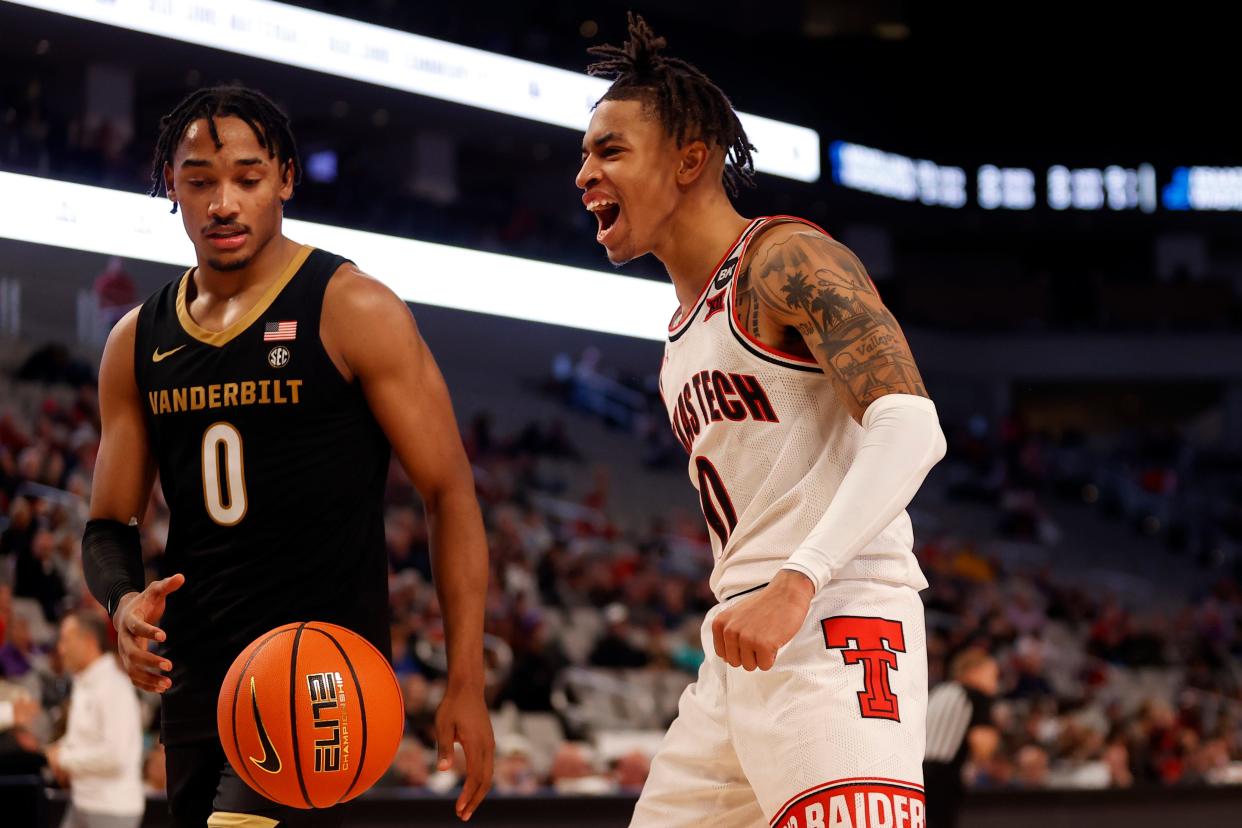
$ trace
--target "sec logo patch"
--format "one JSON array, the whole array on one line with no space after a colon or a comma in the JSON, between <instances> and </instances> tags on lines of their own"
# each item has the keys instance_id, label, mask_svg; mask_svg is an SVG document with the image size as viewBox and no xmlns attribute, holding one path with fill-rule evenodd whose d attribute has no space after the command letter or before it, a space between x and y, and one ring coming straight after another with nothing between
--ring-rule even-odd
<instances>
[{"instance_id":1,"label":"sec logo patch","mask_svg":"<svg viewBox=\"0 0 1242 828\"><path fill-rule=\"evenodd\" d=\"M291 353L287 347L282 345L273 347L269 352L268 357L268 364L273 368L281 368L287 365L291 357Z\"/></svg>"}]
</instances>

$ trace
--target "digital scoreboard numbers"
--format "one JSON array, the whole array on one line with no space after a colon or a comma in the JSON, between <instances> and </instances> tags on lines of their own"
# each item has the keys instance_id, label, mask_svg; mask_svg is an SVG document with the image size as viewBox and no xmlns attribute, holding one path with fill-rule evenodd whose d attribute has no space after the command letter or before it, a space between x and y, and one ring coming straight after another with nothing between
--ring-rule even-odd
<instances>
[{"instance_id":1,"label":"digital scoreboard numbers","mask_svg":"<svg viewBox=\"0 0 1242 828\"><path fill-rule=\"evenodd\" d=\"M966 173L962 168L942 165L839 140L829 147L834 179L839 184L849 188L910 202L916 201L928 205L958 208L965 206L968 200Z\"/></svg>"},{"instance_id":2,"label":"digital scoreboard numbers","mask_svg":"<svg viewBox=\"0 0 1242 828\"><path fill-rule=\"evenodd\" d=\"M1145 163L1132 167L1117 165L1072 168L1061 164L1048 167L1042 179L1034 168L983 164L976 169L973 190L977 206L985 210L1027 211L1042 207L1057 211L1128 212L1154 213L1161 205L1170 210L1242 210L1242 167L1180 167L1173 171L1172 181L1161 191L1155 166ZM968 205L969 179L962 167L949 166L838 140L829 145L833 182L848 188L909 202L958 208Z\"/></svg>"},{"instance_id":3,"label":"digital scoreboard numbers","mask_svg":"<svg viewBox=\"0 0 1242 828\"><path fill-rule=\"evenodd\" d=\"M1025 168L999 168L993 165L985 165L979 168L976 178L978 204L984 209L1031 210L1036 204L1036 177L1032 170Z\"/></svg>"},{"instance_id":4,"label":"digital scoreboard numbers","mask_svg":"<svg viewBox=\"0 0 1242 828\"><path fill-rule=\"evenodd\" d=\"M1055 210L1075 210L1096 211L1106 209L1116 211L1137 210L1151 214L1157 207L1157 186L1155 169L1149 164L1143 164L1136 168L1127 168L1115 165L1102 168L1080 168L1072 169L1059 165L1048 168L1046 180L1046 195L1048 206Z\"/></svg>"}]
</instances>

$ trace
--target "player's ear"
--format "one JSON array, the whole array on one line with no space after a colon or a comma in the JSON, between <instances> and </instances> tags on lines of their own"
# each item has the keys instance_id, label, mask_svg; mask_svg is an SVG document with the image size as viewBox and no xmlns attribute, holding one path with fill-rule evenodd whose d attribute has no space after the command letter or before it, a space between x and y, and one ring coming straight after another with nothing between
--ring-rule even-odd
<instances>
[{"instance_id":1,"label":"player's ear","mask_svg":"<svg viewBox=\"0 0 1242 828\"><path fill-rule=\"evenodd\" d=\"M162 173L164 180L166 196L173 205L171 212L177 212L178 201L174 184L174 178L172 165L165 162Z\"/></svg>"},{"instance_id":2,"label":"player's ear","mask_svg":"<svg viewBox=\"0 0 1242 828\"><path fill-rule=\"evenodd\" d=\"M677 182L683 186L689 186L699 179L709 165L711 154L705 142L700 139L694 139L679 149L680 160L677 172Z\"/></svg>"},{"instance_id":3,"label":"player's ear","mask_svg":"<svg viewBox=\"0 0 1242 828\"><path fill-rule=\"evenodd\" d=\"M279 196L282 203L289 201L292 198L296 171L293 159L288 159L283 166L281 173L281 184L279 192Z\"/></svg>"}]
</instances>

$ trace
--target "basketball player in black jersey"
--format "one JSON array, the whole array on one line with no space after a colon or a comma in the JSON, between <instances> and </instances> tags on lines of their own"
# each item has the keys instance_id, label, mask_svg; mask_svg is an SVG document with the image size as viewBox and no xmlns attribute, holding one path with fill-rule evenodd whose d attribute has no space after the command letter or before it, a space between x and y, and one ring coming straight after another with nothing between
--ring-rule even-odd
<instances>
[{"instance_id":1,"label":"basketball player in black jersey","mask_svg":"<svg viewBox=\"0 0 1242 828\"><path fill-rule=\"evenodd\" d=\"M490 787L493 740L483 695L482 632L487 573L485 540L473 484L444 381L404 302L345 259L295 242L282 234L283 204L291 197L300 165L286 116L263 94L237 86L198 90L164 119L155 161L153 195L164 188L194 245L197 264L122 319L108 338L100 370L101 440L83 552L88 584L113 617L124 667L137 687L162 694L162 736L166 744L169 806L176 826L322 826L342 824L341 810L311 811L280 807L250 790L229 767L216 737L215 701L228 666L247 644L265 631L288 622L318 620L349 627L391 654L382 499L392 449L422 496L432 529L436 585L444 615L449 655L448 690L436 717L441 768L451 762L454 741L463 746L469 771L455 810L468 820ZM171 512L165 563L174 574L145 587L137 533L157 471Z\"/></svg>"}]
</instances>

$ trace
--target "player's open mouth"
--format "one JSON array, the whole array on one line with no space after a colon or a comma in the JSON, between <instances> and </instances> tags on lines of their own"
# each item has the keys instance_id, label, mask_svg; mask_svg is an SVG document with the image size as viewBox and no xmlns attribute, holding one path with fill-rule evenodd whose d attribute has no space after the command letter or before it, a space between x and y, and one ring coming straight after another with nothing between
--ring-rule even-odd
<instances>
[{"instance_id":1,"label":"player's open mouth","mask_svg":"<svg viewBox=\"0 0 1242 828\"><path fill-rule=\"evenodd\" d=\"M597 242L604 243L610 232L616 225L620 217L621 209L618 203L605 199L597 199L587 204L587 209L595 215L598 221Z\"/></svg>"}]
</instances>

